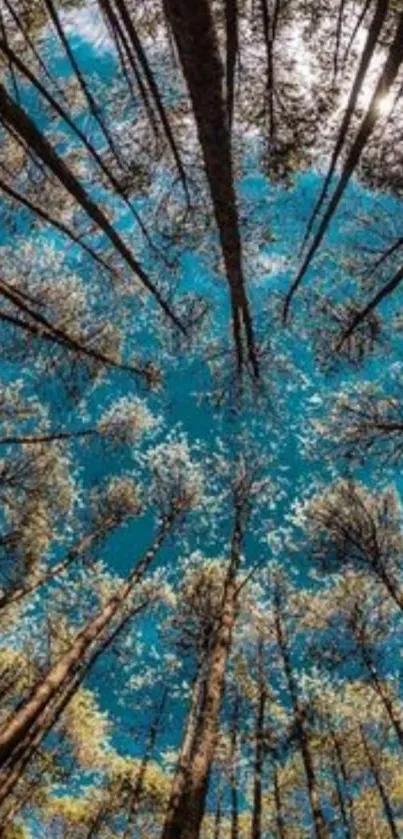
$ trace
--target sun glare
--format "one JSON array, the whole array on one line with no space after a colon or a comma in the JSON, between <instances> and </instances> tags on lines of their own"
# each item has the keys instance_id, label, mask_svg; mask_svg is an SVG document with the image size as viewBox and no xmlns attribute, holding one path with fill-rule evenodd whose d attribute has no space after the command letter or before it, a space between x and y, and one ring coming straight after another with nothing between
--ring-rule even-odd
<instances>
[{"instance_id":1,"label":"sun glare","mask_svg":"<svg viewBox=\"0 0 403 839\"><path fill-rule=\"evenodd\" d=\"M387 117L393 105L393 92L388 93L377 98L375 106L376 110L377 117ZM366 91L363 91L361 102L362 105L365 110L370 106L372 100L373 92L370 88Z\"/></svg>"},{"instance_id":2,"label":"sun glare","mask_svg":"<svg viewBox=\"0 0 403 839\"><path fill-rule=\"evenodd\" d=\"M387 94L379 97L376 102L376 108L377 114L381 117L387 117L393 105L393 94L390 92Z\"/></svg>"}]
</instances>

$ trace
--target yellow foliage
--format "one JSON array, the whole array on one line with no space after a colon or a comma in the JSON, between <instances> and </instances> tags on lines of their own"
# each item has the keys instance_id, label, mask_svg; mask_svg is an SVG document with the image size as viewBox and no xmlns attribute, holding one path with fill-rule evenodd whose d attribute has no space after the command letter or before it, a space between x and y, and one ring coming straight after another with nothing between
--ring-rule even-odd
<instances>
[{"instance_id":1,"label":"yellow foliage","mask_svg":"<svg viewBox=\"0 0 403 839\"><path fill-rule=\"evenodd\" d=\"M110 724L107 714L100 711L94 694L88 689L80 688L76 693L67 708L63 716L63 723L71 739L77 757L83 767L102 769L107 762L107 750L110 731Z\"/></svg>"},{"instance_id":2,"label":"yellow foliage","mask_svg":"<svg viewBox=\"0 0 403 839\"><path fill-rule=\"evenodd\" d=\"M90 793L82 797L64 796L49 798L44 809L46 817L51 818L57 816L62 818L72 825L80 825L89 823L94 816L98 805L96 790L92 789Z\"/></svg>"}]
</instances>

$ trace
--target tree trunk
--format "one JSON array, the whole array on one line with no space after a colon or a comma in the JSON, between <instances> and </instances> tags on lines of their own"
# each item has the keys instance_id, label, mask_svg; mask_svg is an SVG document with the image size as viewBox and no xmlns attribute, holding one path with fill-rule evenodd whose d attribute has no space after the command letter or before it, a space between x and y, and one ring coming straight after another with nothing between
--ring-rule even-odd
<instances>
[{"instance_id":1,"label":"tree trunk","mask_svg":"<svg viewBox=\"0 0 403 839\"><path fill-rule=\"evenodd\" d=\"M301 267L287 295L284 310L284 319L286 321L291 300L306 272L324 237L334 214L359 161L362 153L370 137L379 118L379 112L377 107L379 100L387 94L395 80L403 60L403 13L401 13L393 41L391 45L382 71L366 113L362 120L343 166L339 181L320 224L319 228L310 247ZM346 340L359 323L359 315L357 315L342 340Z\"/></svg>"},{"instance_id":2,"label":"tree trunk","mask_svg":"<svg viewBox=\"0 0 403 839\"><path fill-rule=\"evenodd\" d=\"M58 577L68 569L71 565L82 557L84 553L106 535L106 533L112 529L113 525L117 523L116 520L109 519L102 528L83 537L77 545L69 550L66 557L52 567L39 578L33 581L11 589L0 596L0 611L12 604L18 602L39 589L44 585Z\"/></svg>"},{"instance_id":3,"label":"tree trunk","mask_svg":"<svg viewBox=\"0 0 403 839\"><path fill-rule=\"evenodd\" d=\"M400 748L403 750L403 729L397 713L395 710L393 702L388 695L387 691L379 677L369 652L362 641L358 640L358 644L363 662L370 678L370 682L375 692L381 701L392 725L399 743Z\"/></svg>"},{"instance_id":4,"label":"tree trunk","mask_svg":"<svg viewBox=\"0 0 403 839\"><path fill-rule=\"evenodd\" d=\"M106 140L109 148L117 163L120 167L124 168L124 163L117 147L107 125L102 116L101 112L81 71L76 60L74 51L71 49L69 40L65 33L56 5L53 0L44 0L44 3L54 27L60 40L87 104L90 115L96 121Z\"/></svg>"},{"instance_id":5,"label":"tree trunk","mask_svg":"<svg viewBox=\"0 0 403 839\"><path fill-rule=\"evenodd\" d=\"M219 783L217 791L216 805L214 819L214 828L213 839L220 839L221 832L222 812L222 788L221 783Z\"/></svg>"},{"instance_id":6,"label":"tree trunk","mask_svg":"<svg viewBox=\"0 0 403 839\"><path fill-rule=\"evenodd\" d=\"M144 603L122 618L107 637L102 639L93 653L78 670L72 672L67 680L52 702L48 703L36 719L34 724L18 745L14 752L13 759L0 774L0 807L16 787L28 763L32 760L44 738L57 722L73 696L97 660L111 645L134 616L144 609L147 604Z\"/></svg>"},{"instance_id":7,"label":"tree trunk","mask_svg":"<svg viewBox=\"0 0 403 839\"><path fill-rule=\"evenodd\" d=\"M183 326L141 266L134 257L130 249L116 231L99 205L95 203L86 190L77 179L72 171L57 153L49 142L26 113L10 98L4 85L0 84L0 109L2 120L9 126L25 141L28 146L53 173L67 191L104 234L144 286L153 296L169 319L183 332Z\"/></svg>"},{"instance_id":8,"label":"tree trunk","mask_svg":"<svg viewBox=\"0 0 403 839\"><path fill-rule=\"evenodd\" d=\"M0 808L14 791L22 776L26 767L34 757L42 741L48 732L56 723L66 706L77 690L82 681L81 676L76 674L71 678L55 700L47 705L38 716L30 730L21 740L15 750L9 763L0 773Z\"/></svg>"},{"instance_id":9,"label":"tree trunk","mask_svg":"<svg viewBox=\"0 0 403 839\"><path fill-rule=\"evenodd\" d=\"M88 245L84 242L82 238L61 221L55 218L42 207L26 198L22 193L12 188L7 182L0 178L0 190L10 197L14 201L22 205L32 213L40 218L46 223L58 230L71 240L75 244L85 251L93 260L109 273L113 276L118 276L118 272L105 260Z\"/></svg>"},{"instance_id":10,"label":"tree trunk","mask_svg":"<svg viewBox=\"0 0 403 839\"><path fill-rule=\"evenodd\" d=\"M240 701L237 691L234 698L233 711L231 725L231 744L230 767L230 784L231 806L231 839L239 839L239 813L238 790L237 765L239 742L239 723Z\"/></svg>"},{"instance_id":11,"label":"tree trunk","mask_svg":"<svg viewBox=\"0 0 403 839\"><path fill-rule=\"evenodd\" d=\"M233 177L230 136L223 92L223 70L209 0L194 0L191 4L186 0L164 0L164 8L175 39L184 75L188 86L214 209L230 292L234 339L239 374L245 366L244 339L251 368L255 377L260 376L251 317L245 287L242 264L242 252L238 213Z\"/></svg>"},{"instance_id":12,"label":"tree trunk","mask_svg":"<svg viewBox=\"0 0 403 839\"><path fill-rule=\"evenodd\" d=\"M399 839L399 832L397 828L388 795L382 781L380 772L373 755L369 744L367 740L363 726L359 726L362 741L365 753L368 760L368 764L374 779L383 807L386 819L393 839Z\"/></svg>"},{"instance_id":13,"label":"tree trunk","mask_svg":"<svg viewBox=\"0 0 403 839\"><path fill-rule=\"evenodd\" d=\"M226 78L228 125L231 131L233 120L235 93L235 73L239 47L238 34L238 11L237 4L238 0L224 0L225 6L226 38Z\"/></svg>"},{"instance_id":14,"label":"tree trunk","mask_svg":"<svg viewBox=\"0 0 403 839\"><path fill-rule=\"evenodd\" d=\"M328 839L328 832L325 818L322 810L318 785L308 737L303 720L304 716L304 709L301 704L298 695L297 686L294 678L288 646L287 635L281 616L281 601L278 589L276 589L274 598L275 610L275 625L278 644L281 652L287 685L293 708L294 727L298 740L306 777L309 800L313 818L316 839Z\"/></svg>"},{"instance_id":15,"label":"tree trunk","mask_svg":"<svg viewBox=\"0 0 403 839\"><path fill-rule=\"evenodd\" d=\"M8 839L10 828L12 828L18 815L31 803L34 795L41 787L43 782L42 777L40 777L28 785L28 789L22 794L12 800L8 808L1 810L0 839Z\"/></svg>"},{"instance_id":16,"label":"tree trunk","mask_svg":"<svg viewBox=\"0 0 403 839\"><path fill-rule=\"evenodd\" d=\"M343 754L342 746L335 731L333 729L329 722L327 726L333 745L335 759L343 784L343 793L348 812L349 822L349 835L354 839L356 832L354 818L354 813L353 802L349 790L349 780Z\"/></svg>"},{"instance_id":17,"label":"tree trunk","mask_svg":"<svg viewBox=\"0 0 403 839\"><path fill-rule=\"evenodd\" d=\"M149 763L151 759L157 737L161 724L168 695L168 689L165 688L154 719L149 730L145 752L143 756L134 788L133 792L130 799L130 804L128 818L124 833L122 839L129 839L132 834L132 831L138 811L143 791L146 774Z\"/></svg>"},{"instance_id":18,"label":"tree trunk","mask_svg":"<svg viewBox=\"0 0 403 839\"><path fill-rule=\"evenodd\" d=\"M276 765L274 765L273 774L273 783L275 804L276 822L277 831L279 839L286 839L286 833L280 787L278 779L278 771Z\"/></svg>"},{"instance_id":19,"label":"tree trunk","mask_svg":"<svg viewBox=\"0 0 403 839\"><path fill-rule=\"evenodd\" d=\"M316 219L325 201L347 134L350 124L366 75L369 66L376 48L379 36L385 20L389 5L388 0L378 0L373 19L369 28L365 45L362 52L358 69L351 90L332 154L330 164L320 194L308 223L303 245L307 242Z\"/></svg>"},{"instance_id":20,"label":"tree trunk","mask_svg":"<svg viewBox=\"0 0 403 839\"><path fill-rule=\"evenodd\" d=\"M255 726L255 748L254 771L253 805L251 835L251 839L262 839L262 778L264 759L264 736L265 710L267 695L266 691L263 664L263 641L260 636L258 643L257 657L259 692Z\"/></svg>"},{"instance_id":21,"label":"tree trunk","mask_svg":"<svg viewBox=\"0 0 403 839\"><path fill-rule=\"evenodd\" d=\"M203 697L205 685L205 663L201 663L199 671L194 681L190 705L187 717L185 729L170 796L166 821L171 817L172 818L186 794L189 770L191 764L192 752L193 747L197 734L201 711L203 703Z\"/></svg>"},{"instance_id":22,"label":"tree trunk","mask_svg":"<svg viewBox=\"0 0 403 839\"><path fill-rule=\"evenodd\" d=\"M331 755L330 760L331 768L340 815L344 830L344 839L352 839L353 836L350 827L350 823L344 798L344 792L340 780L337 762L336 761L333 755ZM336 825L338 821L335 820Z\"/></svg>"},{"instance_id":23,"label":"tree trunk","mask_svg":"<svg viewBox=\"0 0 403 839\"><path fill-rule=\"evenodd\" d=\"M379 578L383 584L391 598L397 607L403 612L403 595L399 585L390 573L387 571L381 558L379 558L373 565L374 572ZM386 430L393 431L403 431L403 426L393 428L393 424L389 424Z\"/></svg>"},{"instance_id":24,"label":"tree trunk","mask_svg":"<svg viewBox=\"0 0 403 839\"><path fill-rule=\"evenodd\" d=\"M278 21L280 9L280 0L275 0L273 12L271 16L268 0L260 0L260 6L264 39L265 43L267 71L266 80L266 104L268 111L268 127L269 149L269 155L272 153L276 130L274 108L275 79L274 78L274 60L273 51L277 30Z\"/></svg>"},{"instance_id":25,"label":"tree trunk","mask_svg":"<svg viewBox=\"0 0 403 839\"><path fill-rule=\"evenodd\" d=\"M122 24L126 31L128 39L134 50L136 56L142 69L153 99L171 149L188 202L189 202L189 195L186 175L179 150L167 116L155 78L131 17L124 0L114 0L119 13Z\"/></svg>"},{"instance_id":26,"label":"tree trunk","mask_svg":"<svg viewBox=\"0 0 403 839\"><path fill-rule=\"evenodd\" d=\"M8 58L12 65L15 65L19 71L35 88L79 139L86 149L96 162L110 184L117 194L129 209L140 228L149 246L161 257L162 255L155 246L143 222L141 217L123 189L119 180L114 174L110 167L106 165L101 155L93 144L70 117L68 111L64 109L46 88L31 70L10 47L6 42L0 39L0 48Z\"/></svg>"},{"instance_id":27,"label":"tree trunk","mask_svg":"<svg viewBox=\"0 0 403 839\"><path fill-rule=\"evenodd\" d=\"M213 636L208 655L203 683L203 695L202 704L191 737L192 741L187 747L187 752L191 757L185 772L180 766L174 781L161 839L198 839L204 812L210 772L216 748L219 718L224 688L226 666L231 647L232 633L236 618L238 586L237 578L244 527L242 506L238 505L236 509L234 530L232 540L230 561L225 582L220 619Z\"/></svg>"},{"instance_id":28,"label":"tree trunk","mask_svg":"<svg viewBox=\"0 0 403 839\"><path fill-rule=\"evenodd\" d=\"M133 570L127 579L99 613L80 631L67 651L34 688L29 696L3 724L0 730L0 766L12 764L14 755L18 750L21 743L35 726L37 719L62 689L85 659L86 655L93 656L96 652L96 645L103 633L115 618L156 555L172 525L172 519L166 519L161 527L153 545Z\"/></svg>"}]
</instances>

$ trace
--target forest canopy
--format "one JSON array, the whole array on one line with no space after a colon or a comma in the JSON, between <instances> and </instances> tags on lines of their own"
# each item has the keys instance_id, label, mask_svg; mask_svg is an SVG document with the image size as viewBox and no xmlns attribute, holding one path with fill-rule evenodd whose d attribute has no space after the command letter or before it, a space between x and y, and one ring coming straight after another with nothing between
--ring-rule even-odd
<instances>
[{"instance_id":1,"label":"forest canopy","mask_svg":"<svg viewBox=\"0 0 403 839\"><path fill-rule=\"evenodd\" d=\"M0 822L0 839L397 839L403 835L403 687L401 678L403 601L403 316L403 2L390 0L0 0Z\"/></svg>"}]
</instances>

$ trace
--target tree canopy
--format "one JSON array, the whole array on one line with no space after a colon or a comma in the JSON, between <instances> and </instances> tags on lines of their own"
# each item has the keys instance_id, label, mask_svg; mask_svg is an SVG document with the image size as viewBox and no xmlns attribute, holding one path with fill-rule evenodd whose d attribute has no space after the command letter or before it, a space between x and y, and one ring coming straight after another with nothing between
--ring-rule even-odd
<instances>
[{"instance_id":1,"label":"tree canopy","mask_svg":"<svg viewBox=\"0 0 403 839\"><path fill-rule=\"evenodd\" d=\"M403 836L403 691L400 671L403 610L403 531L401 469L403 450L402 228L403 6L399 0L141 0L0 0L0 524L0 839L384 839Z\"/></svg>"}]
</instances>

